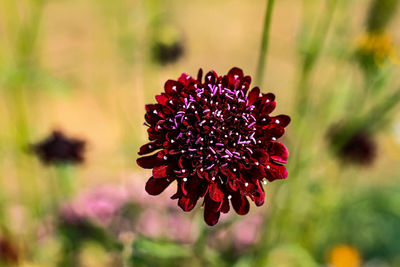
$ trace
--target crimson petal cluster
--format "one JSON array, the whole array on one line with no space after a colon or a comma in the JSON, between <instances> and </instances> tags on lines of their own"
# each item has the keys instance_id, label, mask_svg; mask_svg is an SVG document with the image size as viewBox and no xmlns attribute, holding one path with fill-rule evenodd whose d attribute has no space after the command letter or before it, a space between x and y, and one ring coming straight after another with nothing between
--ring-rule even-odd
<instances>
[{"instance_id":1,"label":"crimson petal cluster","mask_svg":"<svg viewBox=\"0 0 400 267\"><path fill-rule=\"evenodd\" d=\"M266 182L288 177L286 169L282 164L287 163L288 151L284 145L277 141L283 134L291 119L287 115L269 116L276 106L275 97L272 93L264 94L256 86L248 93L252 77L244 75L240 68L232 68L227 75L219 76L213 71L208 72L202 81L203 72L200 68L197 79L183 73L178 80L168 80L164 85L165 92L156 96L157 104L147 104L145 118L150 142L142 146L138 154L143 155L155 152L151 155L138 158L137 163L144 168L152 169L152 176L147 182L145 189L151 195L157 195L163 192L172 182L177 181L177 191L171 198L179 199L178 204L184 211L192 210L200 198L204 198L204 218L207 224L214 225L218 222L221 213L230 212L230 202L234 210L241 215L247 214L249 210L249 198L258 206L263 205L265 198L263 187Z\"/></svg>"}]
</instances>

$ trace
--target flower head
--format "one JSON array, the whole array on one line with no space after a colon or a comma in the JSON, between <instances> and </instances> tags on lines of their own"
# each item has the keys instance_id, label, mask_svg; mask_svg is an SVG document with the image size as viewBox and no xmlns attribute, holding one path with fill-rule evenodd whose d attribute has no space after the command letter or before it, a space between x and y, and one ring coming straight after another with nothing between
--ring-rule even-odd
<instances>
[{"instance_id":1,"label":"flower head","mask_svg":"<svg viewBox=\"0 0 400 267\"><path fill-rule=\"evenodd\" d=\"M337 156L345 163L368 166L372 164L375 160L377 147L376 142L372 134L365 129L360 129L354 132L349 133L347 128L344 126L336 126L336 129L332 129L330 133L330 141Z\"/></svg>"},{"instance_id":2,"label":"flower head","mask_svg":"<svg viewBox=\"0 0 400 267\"><path fill-rule=\"evenodd\" d=\"M19 250L15 243L14 242L8 238L4 236L0 236L0 265L3 266L2 264L6 264L8 267L8 264L13 265L17 265L20 260Z\"/></svg>"},{"instance_id":3,"label":"flower head","mask_svg":"<svg viewBox=\"0 0 400 267\"><path fill-rule=\"evenodd\" d=\"M53 131L52 135L40 142L36 144L32 145L32 149L39 157L45 164L71 163L81 163L85 160L83 154L85 150L85 142L81 140L73 138L69 138L59 131Z\"/></svg>"},{"instance_id":4,"label":"flower head","mask_svg":"<svg viewBox=\"0 0 400 267\"><path fill-rule=\"evenodd\" d=\"M166 65L171 63L175 63L177 61L183 56L184 52L184 42L179 31L174 27L170 25L165 25L159 29L155 35L154 40L152 47L152 55L154 60L158 63L162 65Z\"/></svg>"},{"instance_id":5,"label":"flower head","mask_svg":"<svg viewBox=\"0 0 400 267\"><path fill-rule=\"evenodd\" d=\"M284 128L291 122L287 115L269 116L276 106L275 97L272 93L262 94L257 86L248 93L252 77L244 75L241 69L232 68L227 75L219 76L213 71L206 73L204 83L202 79L202 70L200 70L196 79L186 74L182 74L177 81L169 79L165 84L165 92L156 96L157 104L146 105L146 118L150 142L140 147L139 156L155 152L151 155L142 157L137 160L138 165L144 168L153 169L153 175L146 184L146 191L152 195L158 195L174 181L177 181L177 191L171 198L179 199L178 204L184 211L192 210L200 198L204 197L204 218L207 224L212 225L217 224L221 212L228 213L231 205L238 214L245 215L249 210L249 197L258 207L264 203L265 195L262 184L273 180L287 178L286 168L282 164L287 163L288 151L285 146L277 141L284 133Z\"/></svg>"},{"instance_id":6,"label":"flower head","mask_svg":"<svg viewBox=\"0 0 400 267\"><path fill-rule=\"evenodd\" d=\"M367 71L376 71L377 68L382 66L386 61L391 60L393 63L396 59L396 49L393 43L392 36L384 32L370 32L365 34L359 38L356 52L356 56L361 66Z\"/></svg>"},{"instance_id":7,"label":"flower head","mask_svg":"<svg viewBox=\"0 0 400 267\"><path fill-rule=\"evenodd\" d=\"M100 225L107 226L111 221L118 211L120 211L123 206L129 203L130 197L129 193L122 188L109 186L103 187L96 188L81 195L72 201L64 204L61 208L60 216L62 220L71 223L88 220L96 223Z\"/></svg>"},{"instance_id":8,"label":"flower head","mask_svg":"<svg viewBox=\"0 0 400 267\"><path fill-rule=\"evenodd\" d=\"M357 267L361 266L361 257L358 251L353 247L346 245L337 245L330 251L329 256L329 262L332 267Z\"/></svg>"}]
</instances>

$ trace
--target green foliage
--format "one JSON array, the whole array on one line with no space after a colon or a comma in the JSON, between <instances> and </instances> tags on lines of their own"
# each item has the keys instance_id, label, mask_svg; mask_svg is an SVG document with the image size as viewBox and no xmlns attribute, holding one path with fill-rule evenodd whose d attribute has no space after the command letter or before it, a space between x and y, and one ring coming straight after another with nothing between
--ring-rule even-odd
<instances>
[{"instance_id":1,"label":"green foliage","mask_svg":"<svg viewBox=\"0 0 400 267\"><path fill-rule=\"evenodd\" d=\"M167 266L165 267L174 266L185 266L185 259L188 259L192 254L189 248L172 242L166 241L160 241L148 239L144 237L138 237L133 241L132 248L132 253L130 261L133 266Z\"/></svg>"}]
</instances>

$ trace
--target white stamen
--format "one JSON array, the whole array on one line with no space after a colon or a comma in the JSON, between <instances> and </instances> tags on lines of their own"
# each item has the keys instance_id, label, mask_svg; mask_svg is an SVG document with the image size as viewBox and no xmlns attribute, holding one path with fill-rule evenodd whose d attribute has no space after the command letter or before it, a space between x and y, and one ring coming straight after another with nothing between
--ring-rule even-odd
<instances>
[{"instance_id":1,"label":"white stamen","mask_svg":"<svg viewBox=\"0 0 400 267\"><path fill-rule=\"evenodd\" d=\"M185 178L183 178L183 181L186 182L188 180L185 176Z\"/></svg>"},{"instance_id":2,"label":"white stamen","mask_svg":"<svg viewBox=\"0 0 400 267\"><path fill-rule=\"evenodd\" d=\"M231 195L228 195L228 198L229 200L233 198L232 197Z\"/></svg>"},{"instance_id":3,"label":"white stamen","mask_svg":"<svg viewBox=\"0 0 400 267\"><path fill-rule=\"evenodd\" d=\"M268 169L272 168L268 165L265 167Z\"/></svg>"},{"instance_id":4,"label":"white stamen","mask_svg":"<svg viewBox=\"0 0 400 267\"><path fill-rule=\"evenodd\" d=\"M246 181L245 186L246 187L249 185Z\"/></svg>"},{"instance_id":5,"label":"white stamen","mask_svg":"<svg viewBox=\"0 0 400 267\"><path fill-rule=\"evenodd\" d=\"M166 160L167 160L167 156L164 156L163 159Z\"/></svg>"}]
</instances>

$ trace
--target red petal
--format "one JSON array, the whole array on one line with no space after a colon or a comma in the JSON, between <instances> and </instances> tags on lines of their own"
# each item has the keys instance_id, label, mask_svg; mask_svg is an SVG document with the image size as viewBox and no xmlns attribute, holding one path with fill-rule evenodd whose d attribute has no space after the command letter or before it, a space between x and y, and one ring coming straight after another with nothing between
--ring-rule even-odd
<instances>
[{"instance_id":1,"label":"red petal","mask_svg":"<svg viewBox=\"0 0 400 267\"><path fill-rule=\"evenodd\" d=\"M198 72L197 77L198 82L202 83L201 82L203 74L203 70L200 68Z\"/></svg>"},{"instance_id":2,"label":"red petal","mask_svg":"<svg viewBox=\"0 0 400 267\"><path fill-rule=\"evenodd\" d=\"M229 71L227 77L228 75L228 81L230 85L235 85L239 84L244 75L243 76L243 72L240 68L234 67Z\"/></svg>"},{"instance_id":3,"label":"red petal","mask_svg":"<svg viewBox=\"0 0 400 267\"><path fill-rule=\"evenodd\" d=\"M275 121L275 123L279 124L281 127L285 127L289 124L291 120L289 116L285 115L279 115L274 117ZM278 119L279 123L277 121Z\"/></svg>"},{"instance_id":4,"label":"red petal","mask_svg":"<svg viewBox=\"0 0 400 267\"><path fill-rule=\"evenodd\" d=\"M254 156L253 154L254 159L255 159L261 163L265 163L269 161L269 156L267 152L262 149L256 149L254 152Z\"/></svg>"},{"instance_id":5,"label":"red petal","mask_svg":"<svg viewBox=\"0 0 400 267\"><path fill-rule=\"evenodd\" d=\"M175 88L175 90L173 89L175 85L177 88L177 82L173 80L169 80L165 82L164 89L167 94L170 94L172 93L177 90Z\"/></svg>"},{"instance_id":6,"label":"red petal","mask_svg":"<svg viewBox=\"0 0 400 267\"><path fill-rule=\"evenodd\" d=\"M153 176L153 178L164 178L168 176L167 171L168 173L168 165L162 165L154 167L152 172Z\"/></svg>"},{"instance_id":7,"label":"red petal","mask_svg":"<svg viewBox=\"0 0 400 267\"><path fill-rule=\"evenodd\" d=\"M157 102L160 104L165 105L167 103L168 99L165 95L166 94L162 94L160 95L156 95L156 97L155 97Z\"/></svg>"},{"instance_id":8,"label":"red petal","mask_svg":"<svg viewBox=\"0 0 400 267\"><path fill-rule=\"evenodd\" d=\"M157 153L150 156L148 156L142 157L137 159L137 163L140 167L150 169L161 164L161 162L157 157Z\"/></svg>"},{"instance_id":9,"label":"red petal","mask_svg":"<svg viewBox=\"0 0 400 267\"><path fill-rule=\"evenodd\" d=\"M172 181L167 178L165 179L156 179L152 177L147 181L145 188L146 192L151 195L158 195L164 191L169 185Z\"/></svg>"},{"instance_id":10,"label":"red petal","mask_svg":"<svg viewBox=\"0 0 400 267\"><path fill-rule=\"evenodd\" d=\"M150 153L160 148L162 146L159 144L156 143L158 142L152 142L145 144L140 147L140 151L137 153L140 155L142 155Z\"/></svg>"},{"instance_id":11,"label":"red petal","mask_svg":"<svg viewBox=\"0 0 400 267\"><path fill-rule=\"evenodd\" d=\"M207 224L211 226L215 225L218 221L220 216L220 211L218 211L220 207L220 203L214 202L211 198L207 196L205 199L204 212L204 219Z\"/></svg>"},{"instance_id":12,"label":"red petal","mask_svg":"<svg viewBox=\"0 0 400 267\"><path fill-rule=\"evenodd\" d=\"M184 196L179 199L178 204L185 212L191 211L195 206L198 200L198 196L197 198L193 197L184 197Z\"/></svg>"},{"instance_id":13,"label":"red petal","mask_svg":"<svg viewBox=\"0 0 400 267\"><path fill-rule=\"evenodd\" d=\"M209 84L214 84L216 80L218 77L217 73L214 71L210 71L205 75L205 79L204 83Z\"/></svg>"},{"instance_id":14,"label":"red petal","mask_svg":"<svg viewBox=\"0 0 400 267\"><path fill-rule=\"evenodd\" d=\"M218 202L218 203L222 201L224 197L224 193L220 190L219 185L217 183L214 183L210 184L208 188L209 188L209 195L213 201Z\"/></svg>"},{"instance_id":15,"label":"red petal","mask_svg":"<svg viewBox=\"0 0 400 267\"><path fill-rule=\"evenodd\" d=\"M274 112L274 110L276 106L276 102L274 101L270 101L272 102L265 103L265 104L262 108L261 112L263 116L270 114L273 110Z\"/></svg>"},{"instance_id":16,"label":"red petal","mask_svg":"<svg viewBox=\"0 0 400 267\"><path fill-rule=\"evenodd\" d=\"M287 178L288 174L286 169L285 166L277 164L272 164L270 163L266 166L270 166L270 169L266 168L265 167L265 171L269 174L266 178L270 181L273 181L277 179L283 179Z\"/></svg>"},{"instance_id":17,"label":"red petal","mask_svg":"<svg viewBox=\"0 0 400 267\"><path fill-rule=\"evenodd\" d=\"M250 206L248 201L246 197L242 195L237 191L233 193L232 196L231 202L234 209L239 215L244 215L248 213L249 211Z\"/></svg>"},{"instance_id":18,"label":"red petal","mask_svg":"<svg viewBox=\"0 0 400 267\"><path fill-rule=\"evenodd\" d=\"M230 209L229 201L227 197L226 196L223 200L222 207L221 205L220 211L223 213L228 213Z\"/></svg>"},{"instance_id":19,"label":"red petal","mask_svg":"<svg viewBox=\"0 0 400 267\"><path fill-rule=\"evenodd\" d=\"M253 200L257 206L262 206L264 204L265 200L265 193L263 188L259 181L257 181L256 184L257 187L256 192L252 197Z\"/></svg>"},{"instance_id":20,"label":"red petal","mask_svg":"<svg viewBox=\"0 0 400 267\"><path fill-rule=\"evenodd\" d=\"M288 155L289 157L289 152L286 147L282 144L278 142L274 142L269 150L270 155L272 160L273 160L279 163L287 163Z\"/></svg>"},{"instance_id":21,"label":"red petal","mask_svg":"<svg viewBox=\"0 0 400 267\"><path fill-rule=\"evenodd\" d=\"M258 87L254 87L250 92L248 97L249 105L251 105L256 102L258 98L260 93L260 89Z\"/></svg>"}]
</instances>

